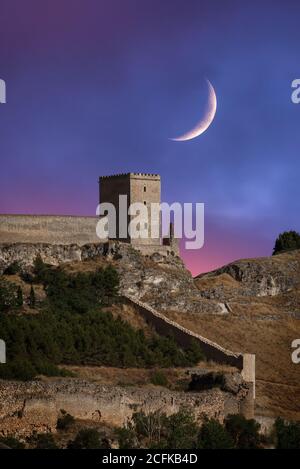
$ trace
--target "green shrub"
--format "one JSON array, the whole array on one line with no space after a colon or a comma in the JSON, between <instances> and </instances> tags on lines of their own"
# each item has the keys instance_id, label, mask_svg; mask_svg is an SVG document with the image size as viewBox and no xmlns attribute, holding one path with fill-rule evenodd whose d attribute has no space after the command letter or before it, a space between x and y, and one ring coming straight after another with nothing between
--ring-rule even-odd
<instances>
[{"instance_id":1,"label":"green shrub","mask_svg":"<svg viewBox=\"0 0 300 469\"><path fill-rule=\"evenodd\" d=\"M127 427L117 428L115 431L118 441L119 449L134 449L137 447L136 436L134 428L129 424L128 423Z\"/></svg>"},{"instance_id":2,"label":"green shrub","mask_svg":"<svg viewBox=\"0 0 300 469\"><path fill-rule=\"evenodd\" d=\"M78 433L74 440L68 443L68 449L102 449L107 447L103 443L102 438L99 432L95 429L81 429Z\"/></svg>"},{"instance_id":3,"label":"green shrub","mask_svg":"<svg viewBox=\"0 0 300 469\"><path fill-rule=\"evenodd\" d=\"M229 415L225 420L225 427L228 432L231 436L234 442L235 447L239 449L256 449L260 447L261 442L261 438L259 432L260 428L260 424L253 419L247 419L241 415Z\"/></svg>"},{"instance_id":4,"label":"green shrub","mask_svg":"<svg viewBox=\"0 0 300 469\"><path fill-rule=\"evenodd\" d=\"M62 416L58 418L57 423L57 429L60 430L66 430L68 429L74 424L75 420L73 416L66 412L62 410L62 412L61 410Z\"/></svg>"},{"instance_id":5,"label":"green shrub","mask_svg":"<svg viewBox=\"0 0 300 469\"><path fill-rule=\"evenodd\" d=\"M21 272L21 268L19 263L16 261L15 261L12 263L5 269L4 274L7 275L15 275Z\"/></svg>"},{"instance_id":6,"label":"green shrub","mask_svg":"<svg viewBox=\"0 0 300 469\"><path fill-rule=\"evenodd\" d=\"M36 435L33 439L35 443L35 449L59 449L59 448L55 441L54 436L50 433L44 433L46 434L40 434Z\"/></svg>"},{"instance_id":7,"label":"green shrub","mask_svg":"<svg viewBox=\"0 0 300 469\"><path fill-rule=\"evenodd\" d=\"M7 446L12 449L23 449L25 448L25 444L14 437L12 436L7 436L5 437L0 437L0 443L1 443Z\"/></svg>"},{"instance_id":8,"label":"green shrub","mask_svg":"<svg viewBox=\"0 0 300 469\"><path fill-rule=\"evenodd\" d=\"M277 418L275 423L275 427L276 449L300 449L300 422L284 422L282 418Z\"/></svg>"},{"instance_id":9,"label":"green shrub","mask_svg":"<svg viewBox=\"0 0 300 469\"><path fill-rule=\"evenodd\" d=\"M169 416L162 412L158 411L148 413L142 412L137 412L133 413L131 420L127 422L125 426L116 430L119 445L121 449L141 448L164 449L192 449L196 448L203 449L220 449L261 448L261 440L258 432L259 428L259 424L253 420L248 420L239 415L230 416L225 420L225 425L214 419L206 419L201 426L196 421L193 409L185 408L181 408L179 411Z\"/></svg>"},{"instance_id":10,"label":"green shrub","mask_svg":"<svg viewBox=\"0 0 300 469\"><path fill-rule=\"evenodd\" d=\"M0 278L0 312L7 312L14 309L19 306L18 305L18 290L16 286L12 283L7 281L2 278Z\"/></svg>"},{"instance_id":11,"label":"green shrub","mask_svg":"<svg viewBox=\"0 0 300 469\"><path fill-rule=\"evenodd\" d=\"M198 449L227 449L234 448L234 444L233 440L227 430L218 421L214 419L210 419L202 425L199 433L198 440Z\"/></svg>"},{"instance_id":12,"label":"green shrub","mask_svg":"<svg viewBox=\"0 0 300 469\"><path fill-rule=\"evenodd\" d=\"M35 275L35 280L38 282L40 282L44 280L44 276L47 271L48 271L49 267L48 265L44 263L40 254L38 254L35 259L33 271Z\"/></svg>"},{"instance_id":13,"label":"green shrub","mask_svg":"<svg viewBox=\"0 0 300 469\"><path fill-rule=\"evenodd\" d=\"M196 423L194 413L190 410L185 408L181 408L178 412L173 414L167 418L165 423L166 431L166 435L165 448L184 449L191 449L196 447L196 443L198 430L198 427Z\"/></svg>"},{"instance_id":14,"label":"green shrub","mask_svg":"<svg viewBox=\"0 0 300 469\"><path fill-rule=\"evenodd\" d=\"M182 449L190 449L196 447L198 428L192 411L182 408L176 413L170 416L159 411L151 412L147 414L143 412L138 412L134 413L131 420L122 428L117 429L117 435L120 449L142 448L163 449L163 448Z\"/></svg>"},{"instance_id":15,"label":"green shrub","mask_svg":"<svg viewBox=\"0 0 300 469\"><path fill-rule=\"evenodd\" d=\"M150 380L152 384L160 386L165 386L165 388L168 384L168 380L166 376L162 371L156 370L151 375Z\"/></svg>"}]
</instances>

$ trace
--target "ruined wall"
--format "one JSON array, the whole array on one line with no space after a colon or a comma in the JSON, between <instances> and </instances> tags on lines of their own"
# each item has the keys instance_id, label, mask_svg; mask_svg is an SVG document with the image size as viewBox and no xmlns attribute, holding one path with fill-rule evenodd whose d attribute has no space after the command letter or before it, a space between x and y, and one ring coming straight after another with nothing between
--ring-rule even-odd
<instances>
[{"instance_id":1,"label":"ruined wall","mask_svg":"<svg viewBox=\"0 0 300 469\"><path fill-rule=\"evenodd\" d=\"M63 216L33 215L0 215L0 243L40 243L63 244L75 244L82 245L88 243L100 242L96 235L96 226L98 219L97 217Z\"/></svg>"},{"instance_id":2,"label":"ruined wall","mask_svg":"<svg viewBox=\"0 0 300 469\"><path fill-rule=\"evenodd\" d=\"M177 392L151 386L147 387L126 387L102 385L81 380L65 378L45 381L17 382L0 380L0 434L15 434L21 436L27 436L35 432L55 431L58 417L62 409L69 413L78 419L91 420L116 426L122 426L132 416L133 412L141 410L147 413L159 410L169 415L178 411L181 406L189 406L195 413L196 418L200 421L204 415L218 419L222 421L226 415L239 412L240 402L243 396L235 395L215 388L211 390L199 392Z\"/></svg>"},{"instance_id":3,"label":"ruined wall","mask_svg":"<svg viewBox=\"0 0 300 469\"><path fill-rule=\"evenodd\" d=\"M249 391L241 406L241 413L247 418L254 418L255 382L255 355L251 354L234 353L222 347L216 343L208 339L185 328L179 324L171 320L151 307L128 295L123 293L123 297L132 305L136 307L145 320L155 328L159 334L168 336L169 335L173 336L176 341L183 347L188 347L192 341L196 341L200 346L206 358L215 362L230 365L238 368L241 372L242 377L249 386Z\"/></svg>"},{"instance_id":4,"label":"ruined wall","mask_svg":"<svg viewBox=\"0 0 300 469\"><path fill-rule=\"evenodd\" d=\"M159 333L163 335L172 335L180 345L187 348L191 343L194 340L199 343L207 359L212 360L218 363L222 363L236 367L241 370L243 367L243 358L242 354L236 354L201 336L187 329L175 322L171 320L148 305L123 293L124 298L132 305L136 307L147 322L154 326Z\"/></svg>"}]
</instances>

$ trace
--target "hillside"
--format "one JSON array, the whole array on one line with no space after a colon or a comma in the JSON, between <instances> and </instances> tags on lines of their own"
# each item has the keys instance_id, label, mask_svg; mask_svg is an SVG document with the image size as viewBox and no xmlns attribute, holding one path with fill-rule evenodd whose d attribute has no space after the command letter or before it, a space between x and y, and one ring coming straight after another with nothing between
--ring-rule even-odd
<instances>
[{"instance_id":1,"label":"hillside","mask_svg":"<svg viewBox=\"0 0 300 469\"><path fill-rule=\"evenodd\" d=\"M292 363L291 358L291 342L295 339L300 337L300 251L298 250L266 258L240 260L209 273L198 276L194 281L202 296L212 301L220 301L226 303L229 313L221 316L199 315L191 313L179 314L175 312L168 312L169 316L184 325L234 350L242 350L256 355L257 397L256 403L257 407L256 412L265 415L282 415L288 418L295 418L300 419L300 366Z\"/></svg>"},{"instance_id":2,"label":"hillside","mask_svg":"<svg viewBox=\"0 0 300 469\"><path fill-rule=\"evenodd\" d=\"M42 253L46 261L54 265L62 264L62 269L69 274L95 271L97 268L112 265L117 269L120 277L120 291L140 300L148 304L183 326L212 340L224 347L237 352L247 352L256 354L256 375L257 379L256 415L272 416L281 415L287 418L300 419L300 365L293 364L291 360L291 342L300 336L300 250L265 258L239 260L216 270L193 279L179 257L173 256L165 257L157 253L145 258L130 246L119 243L111 243L108 250L101 245L71 246L27 245L3 246L0 252L0 270L16 259L25 267L30 269L37 254ZM147 330L147 326L140 320L135 311L123 309L123 318L136 327Z\"/></svg>"}]
</instances>

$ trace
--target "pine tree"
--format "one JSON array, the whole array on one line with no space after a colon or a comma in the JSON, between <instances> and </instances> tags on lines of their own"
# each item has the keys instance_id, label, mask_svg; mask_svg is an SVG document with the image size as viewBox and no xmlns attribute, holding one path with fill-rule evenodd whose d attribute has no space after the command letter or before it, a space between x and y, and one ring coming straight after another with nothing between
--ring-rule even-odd
<instances>
[{"instance_id":1,"label":"pine tree","mask_svg":"<svg viewBox=\"0 0 300 469\"><path fill-rule=\"evenodd\" d=\"M31 286L30 294L29 303L30 307L33 308L34 308L36 303L35 292L33 286Z\"/></svg>"},{"instance_id":2,"label":"pine tree","mask_svg":"<svg viewBox=\"0 0 300 469\"><path fill-rule=\"evenodd\" d=\"M19 286L17 290L17 306L19 307L23 306L23 295L22 288Z\"/></svg>"}]
</instances>

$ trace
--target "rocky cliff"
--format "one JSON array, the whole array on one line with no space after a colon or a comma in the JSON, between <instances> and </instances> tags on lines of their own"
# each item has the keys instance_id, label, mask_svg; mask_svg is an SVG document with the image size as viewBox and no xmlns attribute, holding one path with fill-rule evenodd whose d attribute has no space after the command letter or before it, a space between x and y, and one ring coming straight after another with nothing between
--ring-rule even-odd
<instances>
[{"instance_id":1,"label":"rocky cliff","mask_svg":"<svg viewBox=\"0 0 300 469\"><path fill-rule=\"evenodd\" d=\"M25 270L32 267L37 255L41 255L42 259L48 264L57 265L93 260L100 263L106 262L113 263L119 272L121 281L121 291L126 293L135 298L140 299L153 307L163 311L170 310L183 312L187 310L197 313L208 312L215 314L222 314L228 312L225 304L218 301L208 301L199 291L190 273L185 267L180 257L171 254L165 255L160 253L144 256L127 244L117 242L88 244L83 246L73 245L63 245L18 243L14 244L0 244L0 273L4 271L6 267L15 261L19 262Z\"/></svg>"},{"instance_id":2,"label":"rocky cliff","mask_svg":"<svg viewBox=\"0 0 300 469\"><path fill-rule=\"evenodd\" d=\"M298 250L269 257L253 259L245 259L233 262L217 270L196 277L196 283L203 296L210 299L216 299L225 301L238 296L258 297L267 296L275 296L299 288L300 284L300 251Z\"/></svg>"}]
</instances>

